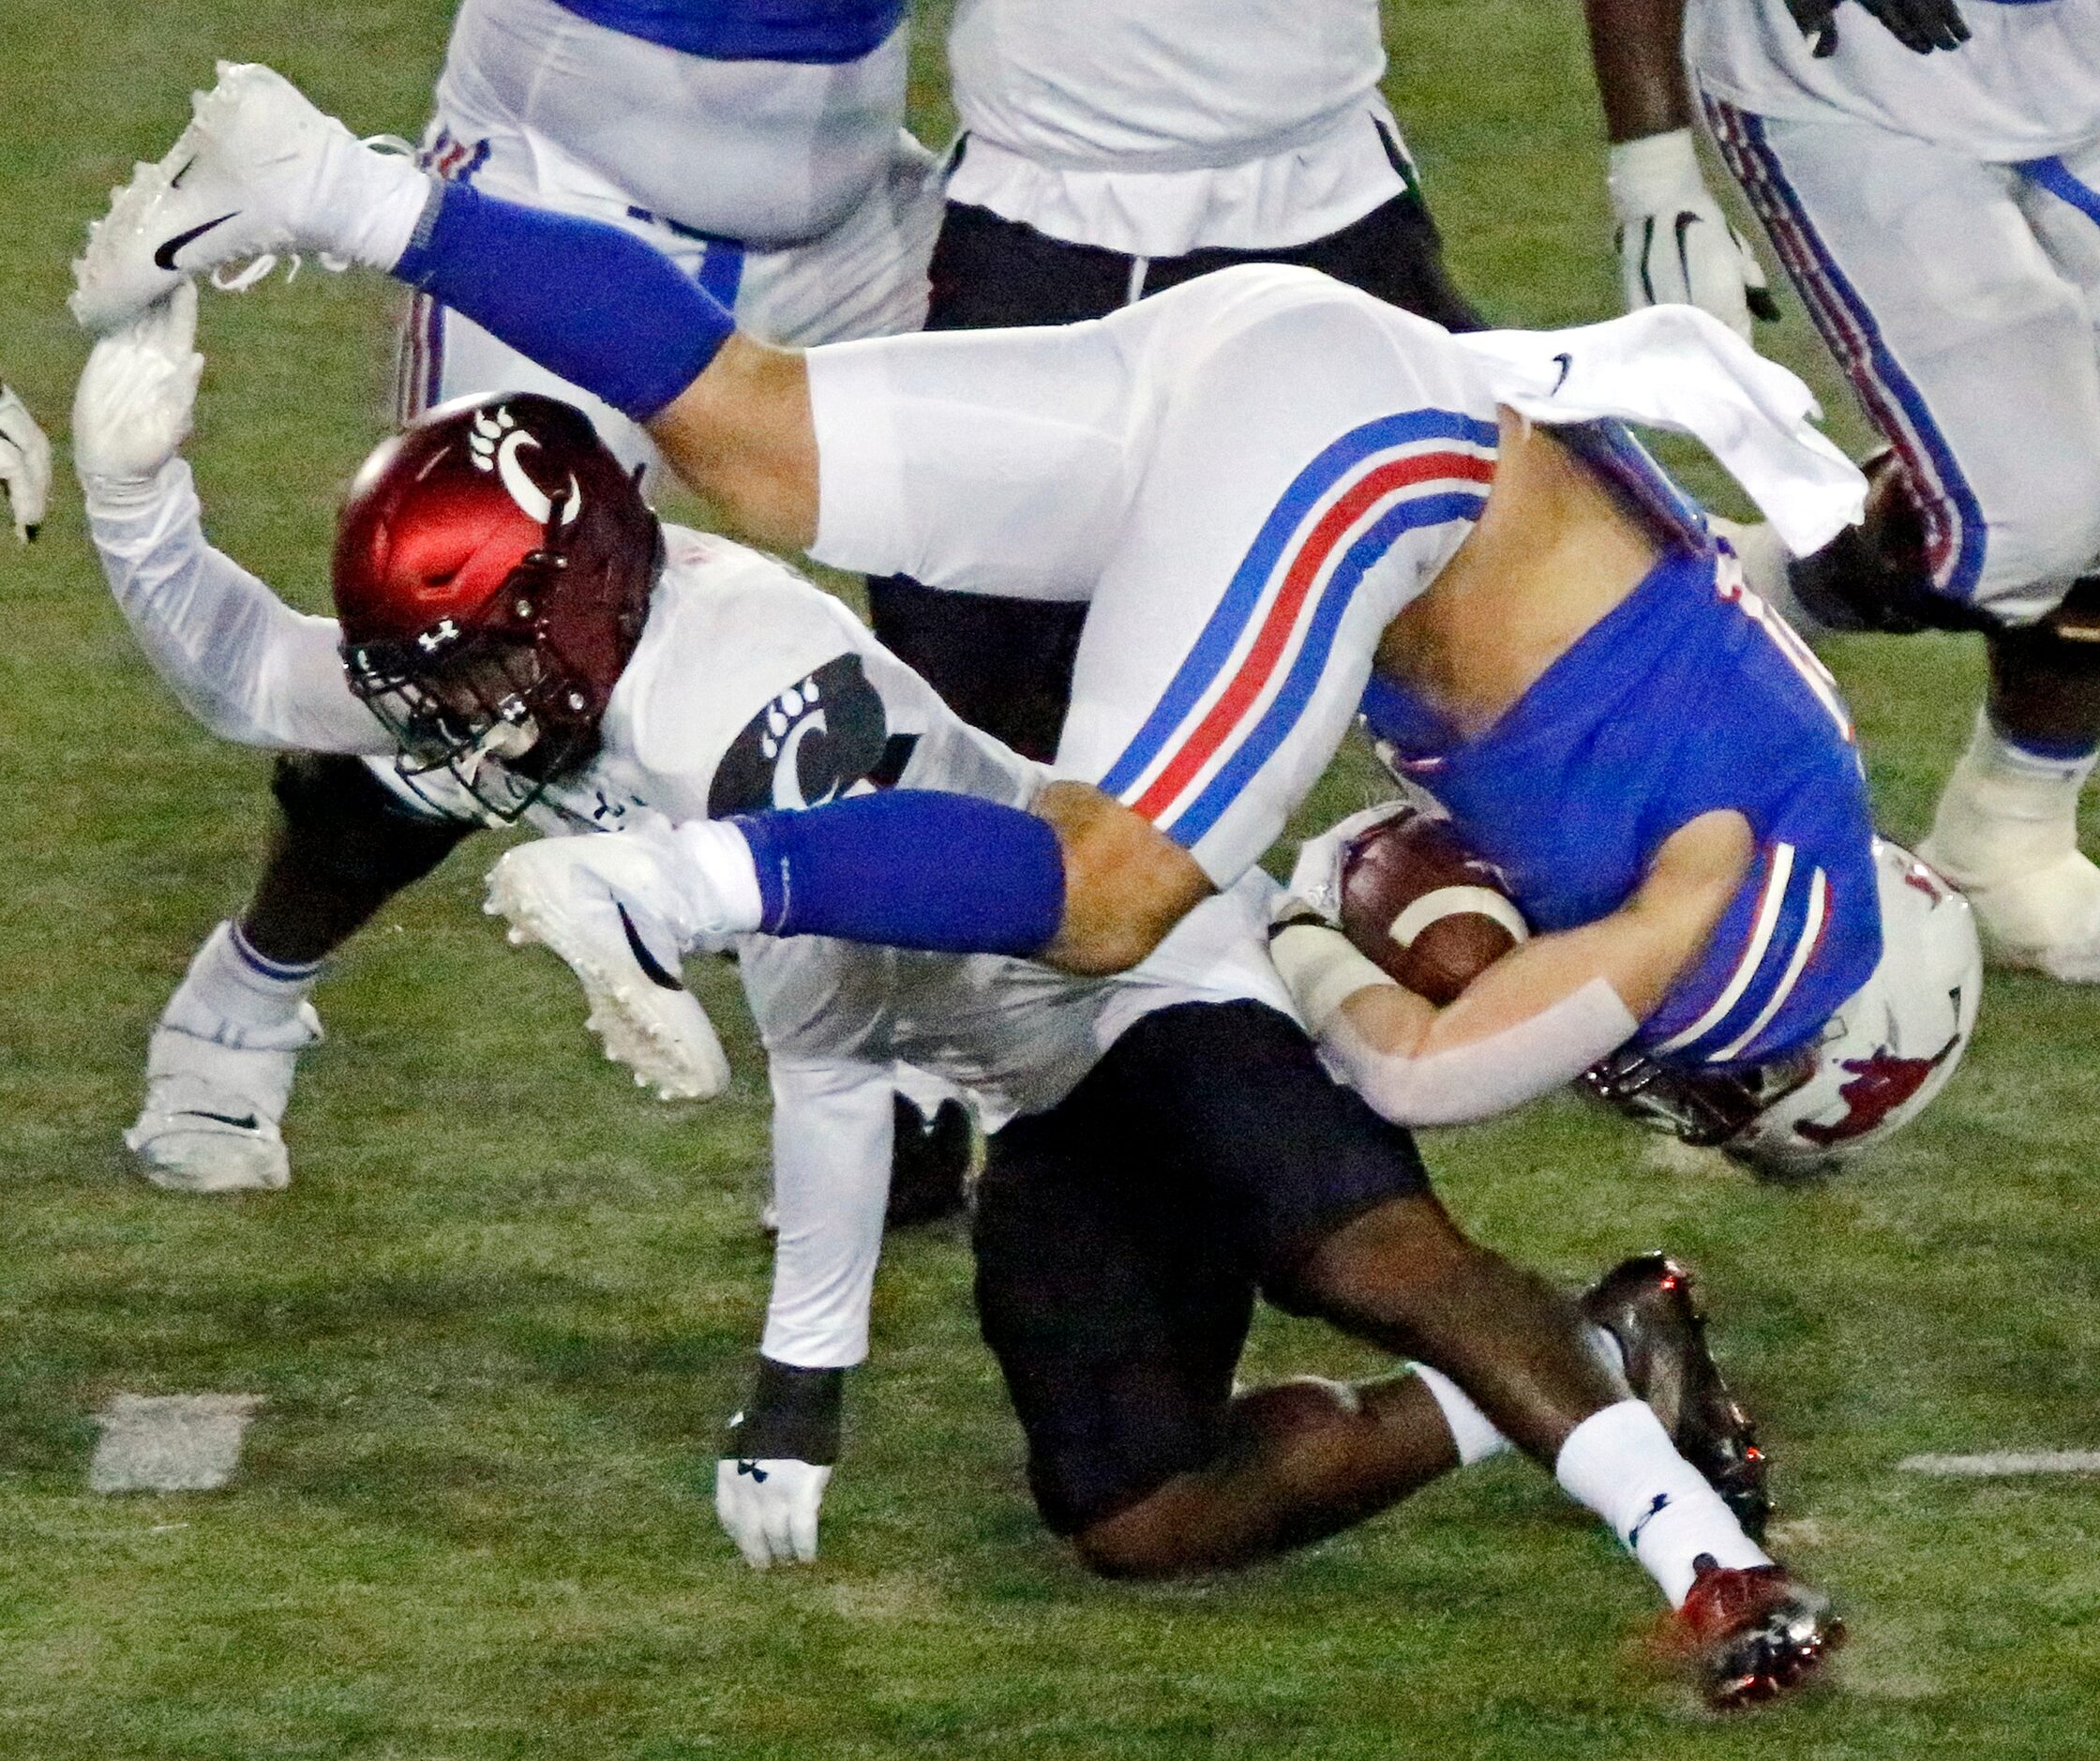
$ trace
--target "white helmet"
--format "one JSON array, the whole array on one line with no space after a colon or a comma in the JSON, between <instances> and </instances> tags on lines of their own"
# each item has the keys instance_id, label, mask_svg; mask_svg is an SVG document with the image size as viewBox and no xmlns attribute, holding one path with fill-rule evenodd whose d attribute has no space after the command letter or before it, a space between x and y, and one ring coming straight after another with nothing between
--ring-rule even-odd
<instances>
[{"instance_id":1,"label":"white helmet","mask_svg":"<svg viewBox=\"0 0 2100 1761\"><path fill-rule=\"evenodd\" d=\"M1816 1045L1767 1064L1733 1073L1697 1071L1671 1065L1631 1047L1600 1062L1582 1078L1590 1091L1646 1124L1672 1132L1688 1143L1716 1146L1770 1179L1788 1180L1813 1175L1887 1137L1918 1114L1948 1081L1972 1038L1982 989L1982 955L1969 902L1930 866L1899 846L1876 837L1873 847L1882 933L1882 956L1866 983L1829 1017Z\"/></svg>"}]
</instances>

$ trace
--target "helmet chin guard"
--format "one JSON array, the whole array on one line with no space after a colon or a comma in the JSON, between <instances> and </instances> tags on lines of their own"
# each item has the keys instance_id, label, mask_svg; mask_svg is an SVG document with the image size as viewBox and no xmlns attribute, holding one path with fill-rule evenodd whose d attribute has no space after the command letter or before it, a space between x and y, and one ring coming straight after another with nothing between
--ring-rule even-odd
<instances>
[{"instance_id":1,"label":"helmet chin guard","mask_svg":"<svg viewBox=\"0 0 2100 1761\"><path fill-rule=\"evenodd\" d=\"M332 579L348 683L399 744L398 771L412 784L443 771L493 818L515 820L552 783L582 767L598 750L600 720L638 639L664 556L660 527L635 485L576 407L538 394L498 394L442 404L373 452L354 480L339 519Z\"/></svg>"},{"instance_id":2,"label":"helmet chin guard","mask_svg":"<svg viewBox=\"0 0 2100 1761\"><path fill-rule=\"evenodd\" d=\"M1695 1145L1718 1147L1764 1178L1783 1181L1813 1177L1891 1136L1925 1108L1953 1075L1972 1037L1982 990L1981 951L1970 905L1943 877L1900 847L1877 837L1873 850L1882 928L1882 955L1867 982L1833 1014L1816 1043L1764 1064L1731 1069L1683 1066L1629 1047L1599 1062L1581 1078L1583 1089L1641 1122Z\"/></svg>"}]
</instances>

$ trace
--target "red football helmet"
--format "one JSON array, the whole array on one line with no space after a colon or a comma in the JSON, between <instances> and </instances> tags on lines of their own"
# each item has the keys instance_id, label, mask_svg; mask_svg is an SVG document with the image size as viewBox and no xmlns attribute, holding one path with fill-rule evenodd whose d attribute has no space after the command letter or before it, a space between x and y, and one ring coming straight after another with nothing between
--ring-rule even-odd
<instances>
[{"instance_id":1,"label":"red football helmet","mask_svg":"<svg viewBox=\"0 0 2100 1761\"><path fill-rule=\"evenodd\" d=\"M541 394L499 394L451 400L373 450L353 482L339 518L332 584L349 684L401 744L400 771L410 780L445 770L488 812L513 820L554 780L592 757L605 707L637 644L664 553L660 527L635 484L576 407Z\"/></svg>"}]
</instances>

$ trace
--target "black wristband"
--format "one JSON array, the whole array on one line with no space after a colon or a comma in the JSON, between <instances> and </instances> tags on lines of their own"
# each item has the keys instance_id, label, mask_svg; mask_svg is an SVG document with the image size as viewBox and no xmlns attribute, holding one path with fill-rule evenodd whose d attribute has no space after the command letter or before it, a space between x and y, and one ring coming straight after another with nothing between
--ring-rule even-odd
<instances>
[{"instance_id":1,"label":"black wristband","mask_svg":"<svg viewBox=\"0 0 2100 1761\"><path fill-rule=\"evenodd\" d=\"M835 1368L809 1369L782 1364L761 1355L750 1397L743 1411L731 1420L723 1453L744 1459L794 1459L818 1466L834 1466L840 1449L845 1370Z\"/></svg>"}]
</instances>

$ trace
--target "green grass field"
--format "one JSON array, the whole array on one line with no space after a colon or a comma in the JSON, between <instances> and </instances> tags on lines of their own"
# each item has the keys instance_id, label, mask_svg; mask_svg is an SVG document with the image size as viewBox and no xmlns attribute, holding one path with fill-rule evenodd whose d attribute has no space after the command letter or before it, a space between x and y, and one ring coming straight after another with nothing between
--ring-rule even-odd
<instances>
[{"instance_id":1,"label":"green grass field","mask_svg":"<svg viewBox=\"0 0 2100 1761\"><path fill-rule=\"evenodd\" d=\"M265 817L266 761L190 726L130 648L65 492L36 551L0 541L0 1756L29 1761L139 1757L1237 1756L2079 1756L2100 1752L2100 1495L2090 1481L1955 1483L1898 1475L1906 1453L2100 1443L2100 1219L2089 1119L2100 999L1994 976L1971 1064L1902 1147L1818 1191L1778 1191L1668 1161L1569 1101L1429 1145L1447 1198L1485 1239L1574 1281L1623 1253L1666 1243L1703 1269L1726 1351L1779 1464L1785 1552L1843 1597L1856 1632L1834 1692L1741 1723L1709 1720L1639 1646L1654 1606L1646 1582L1527 1465L1501 1463L1329 1544L1241 1578L1137 1591L1091 1582L1036 1527L993 1367L975 1339L961 1240L935 1232L892 1243L818 1565L758 1578L739 1563L707 1508L717 1424L739 1395L766 1287L764 1076L727 976L707 980L739 1071L731 1095L705 1108L651 1105L596 1059L565 971L506 948L475 909L487 850L469 851L352 946L319 997L332 1037L308 1056L288 1123L297 1178L286 1196L218 1203L160 1196L127 1173L117 1136L135 1110L146 1031L199 936L244 896ZM444 0L160 0L91 8L10 0L0 72L0 366L58 435L83 351L60 306L82 225L136 158L161 152L216 54L272 60L365 129L417 130L442 45ZM1572 0L1417 0L1393 17L1394 90L1464 280L1499 319L1547 324L1605 315L1613 298L1598 140ZM194 456L216 539L304 604L320 601L334 493L384 421L389 290L308 271L292 285L206 303L206 381ZM1981 660L1959 640L1841 648L1887 829L1915 836L1971 714ZM92 1412L114 1391L262 1393L241 1476L219 1495L112 1500L84 1491ZM1373 1367L1314 1327L1264 1323L1252 1372ZM930 137L946 128L938 53L925 54L918 107ZM1829 385L1797 318L1776 348ZM1368 788L1360 760L1343 760L1329 801Z\"/></svg>"}]
</instances>

